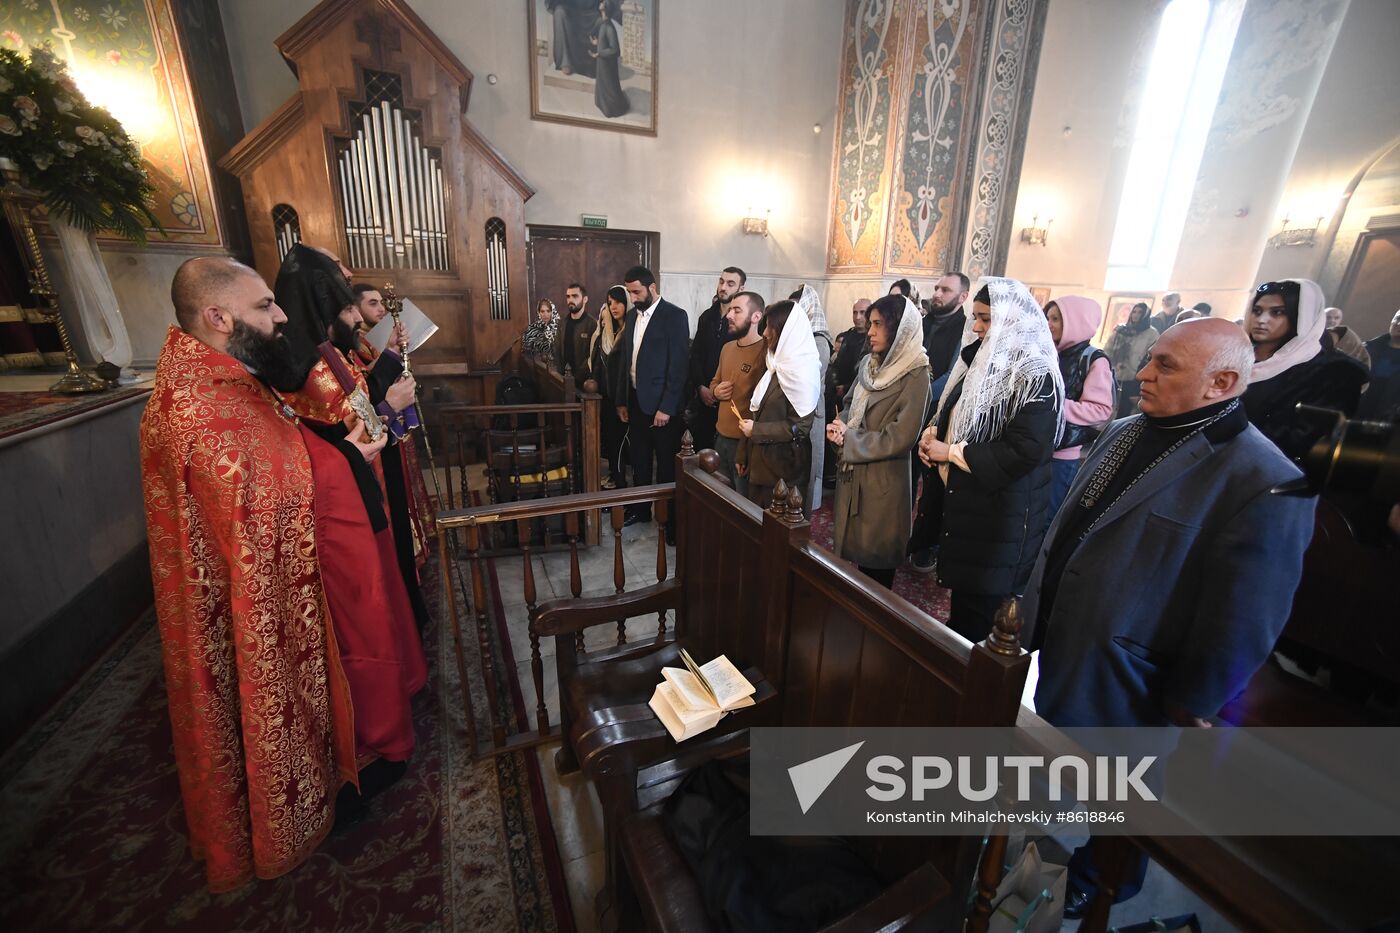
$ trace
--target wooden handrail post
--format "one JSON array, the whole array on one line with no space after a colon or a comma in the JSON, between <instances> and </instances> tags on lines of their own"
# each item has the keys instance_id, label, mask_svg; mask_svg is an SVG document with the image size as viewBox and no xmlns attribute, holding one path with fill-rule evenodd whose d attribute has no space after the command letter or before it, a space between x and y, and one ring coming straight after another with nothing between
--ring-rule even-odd
<instances>
[{"instance_id":1,"label":"wooden handrail post","mask_svg":"<svg viewBox=\"0 0 1400 933\"><path fill-rule=\"evenodd\" d=\"M449 532L440 526L437 532L442 581L446 594L454 646L454 651L463 701L463 709L469 754L474 758L476 747L476 732L474 711L467 674L457 600L455 554L448 547Z\"/></svg>"},{"instance_id":2,"label":"wooden handrail post","mask_svg":"<svg viewBox=\"0 0 1400 933\"><path fill-rule=\"evenodd\" d=\"M583 406L582 433L583 491L591 493L599 490L601 483L600 469L601 449L600 419L601 415L601 398L597 393L597 383L590 379L584 383L584 393L580 396ZM601 511L597 509L590 509L585 516L585 541L590 546L598 545L600 538Z\"/></svg>"},{"instance_id":3,"label":"wooden handrail post","mask_svg":"<svg viewBox=\"0 0 1400 933\"><path fill-rule=\"evenodd\" d=\"M485 607L486 599L486 587L482 565L480 531L477 526L468 526L467 531L468 556L471 562L472 586L480 661L486 693L487 709L493 744L499 747L505 743L505 730L497 715L495 700L497 695L495 665L491 654ZM471 753L475 758L477 748L473 745ZM464 689L469 689L468 685L464 685Z\"/></svg>"}]
</instances>

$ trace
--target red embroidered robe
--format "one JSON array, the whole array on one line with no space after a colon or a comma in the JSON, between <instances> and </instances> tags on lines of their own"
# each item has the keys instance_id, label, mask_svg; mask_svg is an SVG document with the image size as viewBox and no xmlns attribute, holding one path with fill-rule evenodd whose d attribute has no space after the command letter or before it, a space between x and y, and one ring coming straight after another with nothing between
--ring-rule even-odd
<instances>
[{"instance_id":1,"label":"red embroidered robe","mask_svg":"<svg viewBox=\"0 0 1400 933\"><path fill-rule=\"evenodd\" d=\"M336 794L343 782L356 780L351 704L320 578L313 508L315 492L308 454L294 420L281 413L277 400L234 359L172 326L158 360L155 386L141 421L140 444L150 555L176 759L193 854L205 863L210 889L228 892L255 877L274 878L289 871L309 856L333 825Z\"/></svg>"},{"instance_id":2,"label":"red embroidered robe","mask_svg":"<svg viewBox=\"0 0 1400 933\"><path fill-rule=\"evenodd\" d=\"M343 666L354 702L357 755L361 767L379 756L395 762L409 759L415 744L410 698L426 685L427 669L403 577L398 569L391 529L386 524L376 533L349 462L337 447L303 424L302 431L315 479L315 521L321 548L321 568ZM312 368L302 389L282 397L304 420L353 426L357 419L343 390L323 358ZM382 492L383 478L376 461L374 471ZM363 377L355 376L363 390Z\"/></svg>"}]
</instances>

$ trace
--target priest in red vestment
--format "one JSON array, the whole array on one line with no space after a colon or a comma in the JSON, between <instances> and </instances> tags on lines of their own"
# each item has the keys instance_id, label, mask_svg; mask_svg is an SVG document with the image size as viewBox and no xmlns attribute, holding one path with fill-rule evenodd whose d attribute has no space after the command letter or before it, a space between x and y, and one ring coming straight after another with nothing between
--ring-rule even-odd
<instances>
[{"instance_id":1,"label":"priest in red vestment","mask_svg":"<svg viewBox=\"0 0 1400 933\"><path fill-rule=\"evenodd\" d=\"M363 379L346 360L357 339L341 312L355 308L349 285L336 259L299 243L287 254L275 284L277 302L289 317L285 333L299 372L271 384L299 417L316 485L315 518L321 553L321 568L343 664L355 706L355 730L361 768L380 758L390 762L406 762L415 746L410 698L426 685L426 667L409 597L397 564L393 536L384 507L383 475L360 455L353 442L362 432L371 437L382 419L369 402Z\"/></svg>"},{"instance_id":2,"label":"priest in red vestment","mask_svg":"<svg viewBox=\"0 0 1400 933\"><path fill-rule=\"evenodd\" d=\"M319 571L311 463L294 416L249 370L272 373L286 362L276 328L285 319L258 273L230 259L207 257L185 262L174 279L171 293L181 327L171 327L157 364L156 382L141 422L140 445L150 556L176 760L193 855L204 862L211 890L229 891L254 878L272 878L288 872L309 856L334 823L337 790L356 777L353 712Z\"/></svg>"},{"instance_id":3,"label":"priest in red vestment","mask_svg":"<svg viewBox=\"0 0 1400 933\"><path fill-rule=\"evenodd\" d=\"M393 434L390 448L380 460L385 482L386 501L400 570L404 577L418 627L421 632L430 620L420 585L419 568L428 556L424 514L429 501L416 454L415 439L411 429L417 426L415 384L412 376L405 371L401 349L405 341L402 325L397 325L388 346L381 353L361 333L349 358L364 378L371 402L389 421ZM352 289L361 328L366 330L381 321L387 313L379 290L366 283L356 283Z\"/></svg>"}]
</instances>

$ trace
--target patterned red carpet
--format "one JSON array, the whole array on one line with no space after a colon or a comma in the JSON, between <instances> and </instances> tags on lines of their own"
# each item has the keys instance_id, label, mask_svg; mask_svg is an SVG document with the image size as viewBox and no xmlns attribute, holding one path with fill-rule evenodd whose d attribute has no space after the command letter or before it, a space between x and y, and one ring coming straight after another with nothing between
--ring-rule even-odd
<instances>
[{"instance_id":1,"label":"patterned red carpet","mask_svg":"<svg viewBox=\"0 0 1400 933\"><path fill-rule=\"evenodd\" d=\"M474 765L466 760L457 721L461 706L451 649L431 631L426 641L434 687L414 701L418 746L406 776L373 801L364 820L335 830L311 859L283 878L255 883L227 895L209 895L200 868L190 857L174 765L156 630L148 616L51 716L29 733L0 765L0 928L7 930L371 931L448 930L574 930L569 901L534 755L506 755ZM424 581L431 608L441 599L436 577Z\"/></svg>"},{"instance_id":2,"label":"patterned red carpet","mask_svg":"<svg viewBox=\"0 0 1400 933\"><path fill-rule=\"evenodd\" d=\"M949 591L937 585L934 573L924 574L914 573L907 563L896 572L893 591L902 597L923 610L938 621L947 622L949 611ZM811 541L829 549L832 545L834 528L831 502L824 499L822 506L813 514L811 524Z\"/></svg>"}]
</instances>

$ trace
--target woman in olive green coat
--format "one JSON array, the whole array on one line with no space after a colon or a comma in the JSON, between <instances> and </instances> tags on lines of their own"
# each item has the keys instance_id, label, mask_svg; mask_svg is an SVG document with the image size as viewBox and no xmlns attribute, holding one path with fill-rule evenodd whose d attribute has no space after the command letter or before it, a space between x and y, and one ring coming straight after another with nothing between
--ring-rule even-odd
<instances>
[{"instance_id":1,"label":"woman in olive green coat","mask_svg":"<svg viewBox=\"0 0 1400 933\"><path fill-rule=\"evenodd\" d=\"M896 569L903 563L912 525L913 494L908 457L921 432L930 389L927 357L922 344L921 317L916 307L902 295L889 295L868 308L870 353L857 366L857 380L848 406L827 429L827 435L840 452L835 513L834 549L837 555L858 564L860 570L887 587L892 584Z\"/></svg>"}]
</instances>

